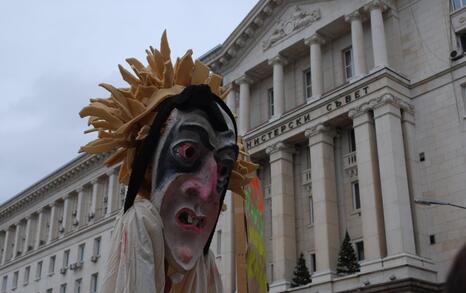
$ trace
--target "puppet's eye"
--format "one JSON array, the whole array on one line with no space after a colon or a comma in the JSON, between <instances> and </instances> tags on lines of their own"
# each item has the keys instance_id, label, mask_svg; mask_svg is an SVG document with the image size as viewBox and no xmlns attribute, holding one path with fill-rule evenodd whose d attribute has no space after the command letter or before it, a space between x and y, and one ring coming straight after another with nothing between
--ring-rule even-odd
<instances>
[{"instance_id":1,"label":"puppet's eye","mask_svg":"<svg viewBox=\"0 0 466 293\"><path fill-rule=\"evenodd\" d=\"M184 143L177 144L174 148L174 154L175 152L177 158L181 160L184 163L192 163L196 161L199 158L200 154L197 145L194 144L189 142L182 142Z\"/></svg>"}]
</instances>

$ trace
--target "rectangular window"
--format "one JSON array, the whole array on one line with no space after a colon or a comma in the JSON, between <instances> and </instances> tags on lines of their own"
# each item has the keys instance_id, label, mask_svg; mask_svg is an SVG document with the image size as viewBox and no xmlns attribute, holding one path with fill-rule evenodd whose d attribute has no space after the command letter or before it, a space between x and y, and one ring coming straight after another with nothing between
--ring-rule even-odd
<instances>
[{"instance_id":1,"label":"rectangular window","mask_svg":"<svg viewBox=\"0 0 466 293\"><path fill-rule=\"evenodd\" d=\"M85 243L81 244L80 244L78 248L78 255L77 262L83 263L84 261L85 247Z\"/></svg>"},{"instance_id":2,"label":"rectangular window","mask_svg":"<svg viewBox=\"0 0 466 293\"><path fill-rule=\"evenodd\" d=\"M94 239L93 255L96 256L100 256L101 237L98 237Z\"/></svg>"},{"instance_id":3,"label":"rectangular window","mask_svg":"<svg viewBox=\"0 0 466 293\"><path fill-rule=\"evenodd\" d=\"M70 250L68 249L69 250L65 250L63 254L63 268L67 268L69 264L69 262Z\"/></svg>"},{"instance_id":4,"label":"rectangular window","mask_svg":"<svg viewBox=\"0 0 466 293\"><path fill-rule=\"evenodd\" d=\"M18 285L18 283L19 271L15 271L17 272L14 272L13 276L12 289L16 289Z\"/></svg>"},{"instance_id":5,"label":"rectangular window","mask_svg":"<svg viewBox=\"0 0 466 293\"><path fill-rule=\"evenodd\" d=\"M28 266L25 268L23 280L23 284L26 285L29 283L30 273L30 266Z\"/></svg>"},{"instance_id":6,"label":"rectangular window","mask_svg":"<svg viewBox=\"0 0 466 293\"><path fill-rule=\"evenodd\" d=\"M357 241L359 242L355 242L356 250L358 261L360 261L364 260L364 245L363 241Z\"/></svg>"},{"instance_id":7,"label":"rectangular window","mask_svg":"<svg viewBox=\"0 0 466 293\"><path fill-rule=\"evenodd\" d=\"M90 292L93 293L97 293L98 283L98 273L96 273L91 276L91 285L90 289L91 288Z\"/></svg>"},{"instance_id":8,"label":"rectangular window","mask_svg":"<svg viewBox=\"0 0 466 293\"><path fill-rule=\"evenodd\" d=\"M311 253L310 256L310 265L309 269L311 274L315 272L316 272L316 255L315 253Z\"/></svg>"},{"instance_id":9,"label":"rectangular window","mask_svg":"<svg viewBox=\"0 0 466 293\"><path fill-rule=\"evenodd\" d=\"M310 67L303 72L304 96L304 98L307 99L311 97L312 93L312 87L311 74Z\"/></svg>"},{"instance_id":10,"label":"rectangular window","mask_svg":"<svg viewBox=\"0 0 466 293\"><path fill-rule=\"evenodd\" d=\"M6 292L7 284L8 280L8 276L7 275L3 277L2 284L2 292Z\"/></svg>"},{"instance_id":11,"label":"rectangular window","mask_svg":"<svg viewBox=\"0 0 466 293\"><path fill-rule=\"evenodd\" d=\"M217 242L217 249L216 253L218 257L219 256L221 255L221 246L222 234L222 230L218 230L217 233L217 240L216 238Z\"/></svg>"},{"instance_id":12,"label":"rectangular window","mask_svg":"<svg viewBox=\"0 0 466 293\"><path fill-rule=\"evenodd\" d=\"M453 10L456 10L466 6L466 0L452 0L452 6Z\"/></svg>"},{"instance_id":13,"label":"rectangular window","mask_svg":"<svg viewBox=\"0 0 466 293\"><path fill-rule=\"evenodd\" d=\"M60 293L66 293L67 284L65 283L63 284L61 284L60 289Z\"/></svg>"},{"instance_id":14,"label":"rectangular window","mask_svg":"<svg viewBox=\"0 0 466 293\"><path fill-rule=\"evenodd\" d=\"M355 210L359 210L361 207L360 198L359 185L358 181L355 181L351 183L352 189L352 193L353 209Z\"/></svg>"},{"instance_id":15,"label":"rectangular window","mask_svg":"<svg viewBox=\"0 0 466 293\"><path fill-rule=\"evenodd\" d=\"M314 222L314 213L313 204L313 200L312 196L309 196L308 198L309 214L309 224L313 224Z\"/></svg>"},{"instance_id":16,"label":"rectangular window","mask_svg":"<svg viewBox=\"0 0 466 293\"><path fill-rule=\"evenodd\" d=\"M55 269L55 264L56 256L54 255L55 256L51 256L49 262L49 272L48 270L49 275L53 274Z\"/></svg>"},{"instance_id":17,"label":"rectangular window","mask_svg":"<svg viewBox=\"0 0 466 293\"><path fill-rule=\"evenodd\" d=\"M354 75L354 69L353 60L352 47L346 48L348 49L343 50L343 62L344 66L345 80L347 80L347 81L353 77Z\"/></svg>"},{"instance_id":18,"label":"rectangular window","mask_svg":"<svg viewBox=\"0 0 466 293\"><path fill-rule=\"evenodd\" d=\"M36 270L36 280L39 280L41 278L42 268L42 263L43 265L42 261L40 261L37 263Z\"/></svg>"},{"instance_id":19,"label":"rectangular window","mask_svg":"<svg viewBox=\"0 0 466 293\"><path fill-rule=\"evenodd\" d=\"M269 118L273 117L274 115L274 95L273 88L269 88L267 92L268 102L268 106Z\"/></svg>"},{"instance_id":20,"label":"rectangular window","mask_svg":"<svg viewBox=\"0 0 466 293\"><path fill-rule=\"evenodd\" d=\"M75 282L75 284L74 293L81 293L81 287L82 279L77 279Z\"/></svg>"},{"instance_id":21,"label":"rectangular window","mask_svg":"<svg viewBox=\"0 0 466 293\"><path fill-rule=\"evenodd\" d=\"M354 129L351 129L348 133L349 148L349 152L355 152L356 150L356 145L355 134Z\"/></svg>"},{"instance_id":22,"label":"rectangular window","mask_svg":"<svg viewBox=\"0 0 466 293\"><path fill-rule=\"evenodd\" d=\"M53 292L52 288L50 288L46 290L46 293L52 293Z\"/></svg>"}]
</instances>

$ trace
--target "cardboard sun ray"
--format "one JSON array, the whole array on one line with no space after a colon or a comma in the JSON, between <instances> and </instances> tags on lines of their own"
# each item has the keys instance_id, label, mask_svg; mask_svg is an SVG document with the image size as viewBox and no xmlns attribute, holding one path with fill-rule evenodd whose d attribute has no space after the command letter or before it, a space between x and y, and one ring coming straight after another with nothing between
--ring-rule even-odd
<instances>
[{"instance_id":1,"label":"cardboard sun ray","mask_svg":"<svg viewBox=\"0 0 466 293\"><path fill-rule=\"evenodd\" d=\"M199 60L193 61L192 56L192 50L188 50L182 58L178 58L174 67L171 61L171 52L165 30L161 39L160 51L151 47L146 52L148 65L144 66L140 61L135 58L126 59L134 74L130 72L120 65L118 67L123 80L128 83L129 88L116 88L111 85L103 83L99 84L110 93L110 97L106 99L90 99L90 104L82 109L79 114L82 118L89 117L88 123L93 127L84 133L98 132L98 138L81 147L79 151L94 154L108 152L114 152L106 161L108 167L122 162L119 175L119 181L124 184L128 184L138 142L142 141L147 135L153 120L158 111L158 107L162 102L170 97L181 93L184 88L190 85L207 84L213 93L224 99L230 90L221 86L222 76L210 72L209 67ZM244 198L244 192L243 187L249 183L258 165L252 163L240 138L237 144L240 152L231 175L228 189ZM151 174L146 174L145 181L141 187L140 194L144 196L149 195Z\"/></svg>"}]
</instances>

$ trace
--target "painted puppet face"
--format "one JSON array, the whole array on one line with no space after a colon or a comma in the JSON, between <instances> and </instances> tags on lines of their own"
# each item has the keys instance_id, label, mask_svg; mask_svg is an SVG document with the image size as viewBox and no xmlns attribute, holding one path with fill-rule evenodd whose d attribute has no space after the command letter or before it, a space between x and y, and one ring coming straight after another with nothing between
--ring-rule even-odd
<instances>
[{"instance_id":1,"label":"painted puppet face","mask_svg":"<svg viewBox=\"0 0 466 293\"><path fill-rule=\"evenodd\" d=\"M215 227L221 203L221 197L227 186L228 180L237 155L234 129L230 118L221 110L229 129L225 131L216 131L203 111L195 110L188 112L184 112L174 109L167 122L155 154L152 173L153 174L151 199L154 204L159 207L164 229L166 260L177 270L186 271L191 270L201 255L210 235Z\"/></svg>"}]
</instances>

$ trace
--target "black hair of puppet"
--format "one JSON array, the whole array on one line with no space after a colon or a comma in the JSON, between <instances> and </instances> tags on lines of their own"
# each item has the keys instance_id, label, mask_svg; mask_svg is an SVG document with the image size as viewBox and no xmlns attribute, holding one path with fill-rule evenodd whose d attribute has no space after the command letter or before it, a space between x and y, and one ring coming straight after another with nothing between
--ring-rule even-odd
<instances>
[{"instance_id":1,"label":"black hair of puppet","mask_svg":"<svg viewBox=\"0 0 466 293\"><path fill-rule=\"evenodd\" d=\"M212 93L209 86L205 85L192 85L187 87L179 94L168 98L159 105L158 110L147 136L144 140L137 148L136 154L132 166L132 170L125 199L124 208L124 213L132 206L145 176L147 168L152 160L152 155L154 154L161 135L161 130L170 114L175 108L181 110L199 109L205 112L214 129L218 131L224 131L228 129L227 125L222 114L216 105L221 107L227 114L233 123L235 132L235 142L237 135L237 128L234 116L226 104L219 97ZM209 247L212 240L215 229L214 228L204 248L204 255L208 253ZM218 222L218 218L222 207L226 192L226 189L222 192L216 224Z\"/></svg>"}]
</instances>

